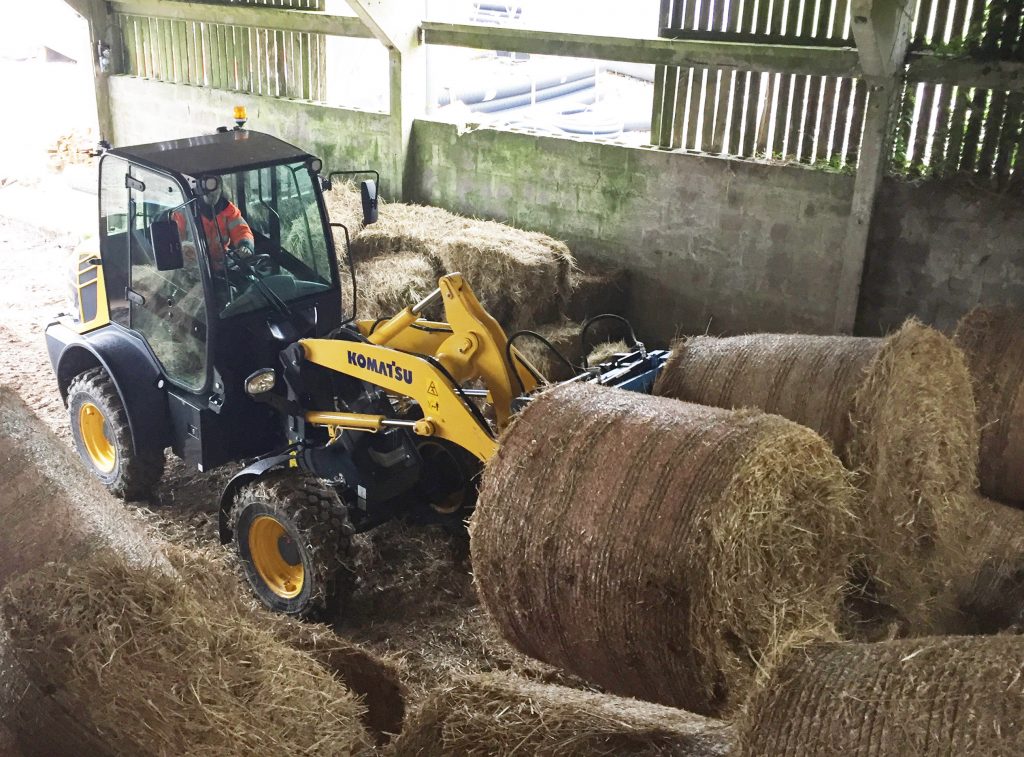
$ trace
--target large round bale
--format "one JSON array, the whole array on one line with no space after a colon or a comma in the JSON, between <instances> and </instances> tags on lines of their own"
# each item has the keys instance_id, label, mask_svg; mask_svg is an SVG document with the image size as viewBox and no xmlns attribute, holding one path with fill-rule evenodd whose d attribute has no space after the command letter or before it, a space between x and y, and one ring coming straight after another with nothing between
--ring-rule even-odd
<instances>
[{"instance_id":1,"label":"large round bale","mask_svg":"<svg viewBox=\"0 0 1024 757\"><path fill-rule=\"evenodd\" d=\"M1024 637L1001 636L995 637L933 637L866 644L823 644L790 650L747 705L738 725L743 757L873 757L881 755L956 755L960 757L1014 757L1024 753Z\"/></svg>"},{"instance_id":2,"label":"large round bale","mask_svg":"<svg viewBox=\"0 0 1024 757\"><path fill-rule=\"evenodd\" d=\"M443 273L459 272L464 276L485 308L507 329L530 328L559 318L565 310L571 293L575 266L574 259L565 244L541 233L524 231L497 222L465 218L436 207L393 203L381 203L378 222L362 229L353 242L353 254L356 261L370 260L389 253L412 253L422 256Z\"/></svg>"},{"instance_id":3,"label":"large round bale","mask_svg":"<svg viewBox=\"0 0 1024 757\"><path fill-rule=\"evenodd\" d=\"M678 342L655 387L655 394L726 408L754 407L789 418L822 434L857 477L863 495L859 512L865 532L865 564L873 589L902 614L914 632L930 631L953 603L951 585L966 569L966 521L977 461L977 428L969 376L961 353L943 334L912 320L887 339L760 334L728 338L698 337Z\"/></svg>"},{"instance_id":4,"label":"large round bale","mask_svg":"<svg viewBox=\"0 0 1024 757\"><path fill-rule=\"evenodd\" d=\"M534 755L538 757L602 757L632 756L723 757L731 752L732 730L724 723L680 710L640 701L523 680L503 673L470 677L435 694L423 702L389 752L394 757L508 757L512 755Z\"/></svg>"},{"instance_id":5,"label":"large round bale","mask_svg":"<svg viewBox=\"0 0 1024 757\"><path fill-rule=\"evenodd\" d=\"M9 647L30 674L93 732L113 754L247 755L260 753L353 755L367 749L372 742L360 721L364 708L347 687L306 653L283 644L272 632L194 588L203 575L172 576L151 568L129 567L118 555L98 550L86 560L68 564L51 564L10 582L0 599L0 617L9 634Z\"/></svg>"},{"instance_id":6,"label":"large round bale","mask_svg":"<svg viewBox=\"0 0 1024 757\"><path fill-rule=\"evenodd\" d=\"M1019 502L1024 501L1024 311L1008 308L976 308L962 318L955 332L954 341L964 352L973 382L978 422L981 431L978 475L982 493L998 500Z\"/></svg>"},{"instance_id":7,"label":"large round bale","mask_svg":"<svg viewBox=\"0 0 1024 757\"><path fill-rule=\"evenodd\" d=\"M958 608L962 614L963 630L970 633L993 633L1008 630L1024 633L1024 511L1002 503L978 496L974 505L975 524L971 530L970 550L975 566L958 591Z\"/></svg>"},{"instance_id":8,"label":"large round bale","mask_svg":"<svg viewBox=\"0 0 1024 757\"><path fill-rule=\"evenodd\" d=\"M858 525L851 511L854 492L843 467L819 435L779 417L755 412L733 412L590 385L564 384L535 398L505 435L499 451L484 473L478 506L471 523L471 549L475 578L482 602L505 637L523 653L571 671L611 692L707 714L728 710L742 699L761 657L783 637L813 629L827 637L835 624Z\"/></svg>"},{"instance_id":9,"label":"large round bale","mask_svg":"<svg viewBox=\"0 0 1024 757\"><path fill-rule=\"evenodd\" d=\"M143 523L126 512L124 503L114 499L86 469L72 450L41 422L12 390L0 385L0 498L0 514L5 525L0 531L0 587L13 578L53 561L86 556L98 547L112 548L133 564L159 567L168 572L172 570L159 548L159 544Z\"/></svg>"}]
</instances>

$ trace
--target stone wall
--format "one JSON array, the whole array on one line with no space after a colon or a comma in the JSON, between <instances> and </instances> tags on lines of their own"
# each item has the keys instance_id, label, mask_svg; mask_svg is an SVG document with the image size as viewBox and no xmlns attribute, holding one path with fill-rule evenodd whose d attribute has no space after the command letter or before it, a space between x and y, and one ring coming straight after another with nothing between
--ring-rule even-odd
<instances>
[{"instance_id":1,"label":"stone wall","mask_svg":"<svg viewBox=\"0 0 1024 757\"><path fill-rule=\"evenodd\" d=\"M766 330L826 333L832 326L839 269L837 251L843 237L852 191L852 177L794 165L780 166L582 140L482 129L459 133L453 125L419 119L415 125L406 176L407 194L416 202L441 205L461 213L500 220L565 239L579 258L624 267L630 272L632 297L626 309L643 339L663 343L678 333L729 333Z\"/></svg>"},{"instance_id":2,"label":"stone wall","mask_svg":"<svg viewBox=\"0 0 1024 757\"><path fill-rule=\"evenodd\" d=\"M984 187L953 180L928 180L915 183L889 178L883 184L875 210L858 317L858 333L873 334L886 333L911 315L945 330L952 330L960 316L976 304L1024 306L1024 196L995 193Z\"/></svg>"},{"instance_id":3,"label":"stone wall","mask_svg":"<svg viewBox=\"0 0 1024 757\"><path fill-rule=\"evenodd\" d=\"M250 128L272 134L320 157L327 171L373 167L382 173L382 192L388 195L390 182L398 170L397 151L393 143L390 117L385 114L331 107L305 101L272 98L126 76L114 76L109 79L113 118L115 145L126 145L213 133L219 125L234 126L231 118L234 105L247 106Z\"/></svg>"}]
</instances>

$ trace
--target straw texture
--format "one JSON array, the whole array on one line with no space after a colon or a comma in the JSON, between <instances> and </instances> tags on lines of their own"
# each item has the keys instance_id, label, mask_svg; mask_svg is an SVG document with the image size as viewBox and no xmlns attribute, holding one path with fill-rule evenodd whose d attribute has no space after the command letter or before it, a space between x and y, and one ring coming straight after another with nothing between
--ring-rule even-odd
<instances>
[{"instance_id":1,"label":"straw texture","mask_svg":"<svg viewBox=\"0 0 1024 757\"><path fill-rule=\"evenodd\" d=\"M1007 308L998 309L976 308L962 318L955 332L954 341L964 351L973 382L979 425L981 430L979 466L978 470L981 493L996 500L1024 502L1024 312Z\"/></svg>"},{"instance_id":2,"label":"straw texture","mask_svg":"<svg viewBox=\"0 0 1024 757\"><path fill-rule=\"evenodd\" d=\"M727 408L754 407L781 415L821 433L856 476L862 495L859 511L866 537L862 547L868 590L898 610L913 633L929 633L953 604L952 584L966 571L966 527L977 458L977 428L969 375L960 350L938 332L912 320L887 339L790 335L753 335L721 339L700 336L677 344L655 387L655 394Z\"/></svg>"},{"instance_id":3,"label":"straw texture","mask_svg":"<svg viewBox=\"0 0 1024 757\"><path fill-rule=\"evenodd\" d=\"M615 757L622 756L726 757L732 743L732 729L720 722L687 712L635 700L531 682L502 674L477 676L462 680L428 698L419 708L390 753L394 757L512 757Z\"/></svg>"},{"instance_id":4,"label":"straw texture","mask_svg":"<svg viewBox=\"0 0 1024 757\"><path fill-rule=\"evenodd\" d=\"M851 512L853 493L846 472L820 436L778 417L754 412L737 413L589 385L556 386L533 401L507 432L496 456L485 471L478 506L471 523L471 547L475 576L482 602L508 640L526 654L564 668L612 692L708 714L730 709L743 697L759 659L783 637L809 629L830 637L858 528Z\"/></svg>"},{"instance_id":5,"label":"straw texture","mask_svg":"<svg viewBox=\"0 0 1024 757\"><path fill-rule=\"evenodd\" d=\"M1024 753L1024 639L1017 637L931 637L870 644L827 644L792 650L752 699L738 725L741 744L740 754L746 757L851 757L953 755L960 757L1010 757Z\"/></svg>"}]
</instances>

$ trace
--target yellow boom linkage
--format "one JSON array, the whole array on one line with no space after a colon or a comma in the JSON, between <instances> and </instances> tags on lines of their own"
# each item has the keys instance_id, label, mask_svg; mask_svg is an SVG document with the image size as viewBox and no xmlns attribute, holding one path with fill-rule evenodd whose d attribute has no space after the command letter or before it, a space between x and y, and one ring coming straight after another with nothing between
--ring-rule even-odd
<instances>
[{"instance_id":1,"label":"yellow boom linkage","mask_svg":"<svg viewBox=\"0 0 1024 757\"><path fill-rule=\"evenodd\" d=\"M438 290L417 305L408 307L385 322L357 321L357 326L369 343L322 339L300 340L307 361L376 385L393 395L407 396L419 404L425 417L411 424L415 434L443 438L462 447L484 462L498 449L494 435L471 410L456 388L476 379L484 383L494 412L498 432L505 428L511 417L511 401L522 391L529 392L537 387L536 371L515 350L517 380L505 354L506 335L496 320L485 311L462 276L456 273L440 277ZM311 411L306 414L307 422L335 429L377 431L391 424L386 416L328 411ZM439 298L443 301L447 322L426 321L419 314Z\"/></svg>"}]
</instances>

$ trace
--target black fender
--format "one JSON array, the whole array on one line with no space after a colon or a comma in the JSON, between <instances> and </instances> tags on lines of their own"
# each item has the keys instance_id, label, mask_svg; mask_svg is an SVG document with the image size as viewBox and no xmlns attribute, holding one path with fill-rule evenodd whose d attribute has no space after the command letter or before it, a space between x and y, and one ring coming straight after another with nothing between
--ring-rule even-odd
<instances>
[{"instance_id":1,"label":"black fender","mask_svg":"<svg viewBox=\"0 0 1024 757\"><path fill-rule=\"evenodd\" d=\"M171 427L163 374L160 366L142 337L129 330L110 324L82 335L58 321L47 326L45 333L48 353L57 379L62 398L66 404L69 384L76 375L93 367L102 367L111 378L125 409L136 451L161 451L171 444Z\"/></svg>"},{"instance_id":2,"label":"black fender","mask_svg":"<svg viewBox=\"0 0 1024 757\"><path fill-rule=\"evenodd\" d=\"M228 521L230 511L235 495L242 486L274 469L287 466L292 457L291 452L287 452L259 459L233 476L226 486L220 498L219 511L219 533L221 544L227 544L233 540L233 532Z\"/></svg>"}]
</instances>

